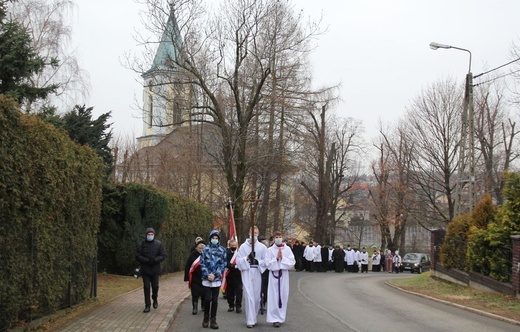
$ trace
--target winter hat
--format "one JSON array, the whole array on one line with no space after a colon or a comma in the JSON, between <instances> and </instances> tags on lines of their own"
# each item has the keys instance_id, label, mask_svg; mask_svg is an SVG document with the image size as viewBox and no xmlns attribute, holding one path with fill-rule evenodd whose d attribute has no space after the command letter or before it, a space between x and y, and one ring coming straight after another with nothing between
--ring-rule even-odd
<instances>
[{"instance_id":1,"label":"winter hat","mask_svg":"<svg viewBox=\"0 0 520 332\"><path fill-rule=\"evenodd\" d=\"M145 235L149 233L153 233L155 236L155 231L154 229L150 227L151 228L147 228L145 234Z\"/></svg>"},{"instance_id":2,"label":"winter hat","mask_svg":"<svg viewBox=\"0 0 520 332\"><path fill-rule=\"evenodd\" d=\"M212 237L216 235L216 237L217 235L220 242L220 234L218 230L213 230L210 232L209 239L210 241Z\"/></svg>"},{"instance_id":3,"label":"winter hat","mask_svg":"<svg viewBox=\"0 0 520 332\"><path fill-rule=\"evenodd\" d=\"M198 243L203 240L203 238L199 236L197 238L196 236L195 243Z\"/></svg>"}]
</instances>

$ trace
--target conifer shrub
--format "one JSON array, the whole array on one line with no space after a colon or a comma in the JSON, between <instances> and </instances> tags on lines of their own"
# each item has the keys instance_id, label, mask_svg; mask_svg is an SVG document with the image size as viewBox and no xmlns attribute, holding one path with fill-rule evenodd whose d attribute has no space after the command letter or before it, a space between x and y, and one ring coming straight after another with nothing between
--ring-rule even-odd
<instances>
[{"instance_id":1,"label":"conifer shrub","mask_svg":"<svg viewBox=\"0 0 520 332\"><path fill-rule=\"evenodd\" d=\"M481 229L476 226L478 222L472 227L469 239L468 258L468 264L471 270L477 272L487 275L496 280L501 281L510 281L512 264L509 253L512 245L510 236L520 234L520 175L515 173L505 173L504 176L505 183L503 195L505 199L504 203L496 209L496 212L492 211L494 221L488 223L486 229Z\"/></svg>"}]
</instances>

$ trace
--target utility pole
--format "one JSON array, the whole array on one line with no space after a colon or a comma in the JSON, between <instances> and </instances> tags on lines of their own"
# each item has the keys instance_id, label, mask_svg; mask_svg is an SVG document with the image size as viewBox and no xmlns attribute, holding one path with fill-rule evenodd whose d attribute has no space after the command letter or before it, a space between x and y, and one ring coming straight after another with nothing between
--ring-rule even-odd
<instances>
[{"instance_id":1,"label":"utility pole","mask_svg":"<svg viewBox=\"0 0 520 332\"><path fill-rule=\"evenodd\" d=\"M458 175L456 190L454 217L464 213L462 208L463 196L463 190L467 182L467 203L469 212L471 213L475 205L475 140L474 113L473 90L473 76L471 69L472 53L467 49L433 42L429 45L431 49L436 50L440 48L445 49L456 49L469 53L469 68L466 76L466 80L464 101L462 119L461 137L459 143L459 152ZM466 164L469 158L469 165ZM468 172L466 177L466 168Z\"/></svg>"}]
</instances>

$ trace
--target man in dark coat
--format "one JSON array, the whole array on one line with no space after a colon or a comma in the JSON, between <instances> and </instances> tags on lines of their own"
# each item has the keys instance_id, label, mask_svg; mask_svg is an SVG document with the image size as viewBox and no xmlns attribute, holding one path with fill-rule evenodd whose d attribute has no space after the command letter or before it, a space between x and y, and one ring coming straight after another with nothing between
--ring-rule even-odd
<instances>
[{"instance_id":1,"label":"man in dark coat","mask_svg":"<svg viewBox=\"0 0 520 332\"><path fill-rule=\"evenodd\" d=\"M326 272L328 271L329 259L329 252L328 247L324 244L323 244L321 249L321 253L322 261L320 265L320 269L317 271L322 272Z\"/></svg>"},{"instance_id":2,"label":"man in dark coat","mask_svg":"<svg viewBox=\"0 0 520 332\"><path fill-rule=\"evenodd\" d=\"M200 240L189 256L185 266L185 270L184 281L188 282L188 286L191 292L193 309L191 314L196 315L198 311L198 299L201 298L201 310L204 310L204 288L202 284L202 273L200 267L200 256L202 252L202 248L206 245L204 241Z\"/></svg>"},{"instance_id":3,"label":"man in dark coat","mask_svg":"<svg viewBox=\"0 0 520 332\"><path fill-rule=\"evenodd\" d=\"M156 309L158 305L159 276L162 273L160 263L165 259L166 255L161 241L155 239L155 232L153 228L146 228L146 239L141 244L137 246L135 257L140 263L140 271L143 281L145 304L145 309L142 311L145 313L149 312L151 304L150 297L150 285L152 289L152 293L153 307Z\"/></svg>"},{"instance_id":4,"label":"man in dark coat","mask_svg":"<svg viewBox=\"0 0 520 332\"><path fill-rule=\"evenodd\" d=\"M337 244L334 250L333 255L333 259L335 272L336 272L340 273L344 271L344 265L345 253L343 249L338 245Z\"/></svg>"},{"instance_id":5,"label":"man in dark coat","mask_svg":"<svg viewBox=\"0 0 520 332\"><path fill-rule=\"evenodd\" d=\"M297 239L292 248L296 261L296 263L295 267L296 271L302 271L303 269L303 253L304 249L303 247Z\"/></svg>"},{"instance_id":6,"label":"man in dark coat","mask_svg":"<svg viewBox=\"0 0 520 332\"><path fill-rule=\"evenodd\" d=\"M228 312L232 312L236 310L237 314L242 312L242 304L243 290L241 274L240 270L237 268L236 263L237 250L238 244L236 240L230 240L226 255L227 259L227 268L228 272L226 278L227 285L226 288L227 300L229 307Z\"/></svg>"}]
</instances>

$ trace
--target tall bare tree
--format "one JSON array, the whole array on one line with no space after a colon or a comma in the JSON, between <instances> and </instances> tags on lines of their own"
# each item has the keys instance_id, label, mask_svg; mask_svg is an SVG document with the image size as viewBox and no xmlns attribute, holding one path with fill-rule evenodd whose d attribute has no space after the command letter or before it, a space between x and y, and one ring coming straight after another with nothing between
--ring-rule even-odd
<instances>
[{"instance_id":1,"label":"tall bare tree","mask_svg":"<svg viewBox=\"0 0 520 332\"><path fill-rule=\"evenodd\" d=\"M504 89L505 85L500 82L496 82L492 84L484 84L475 89L475 133L482 162L481 172L482 176L478 176L481 192L490 194L498 204L503 203L502 192L504 185L503 172L509 170L514 160L518 159L519 153L517 146L519 129L515 120L510 111L510 107Z\"/></svg>"},{"instance_id":2,"label":"tall bare tree","mask_svg":"<svg viewBox=\"0 0 520 332\"><path fill-rule=\"evenodd\" d=\"M248 198L249 193L244 191L248 184L252 164L255 160L254 142L256 137L254 129L255 117L262 119L262 114L269 109L262 102L270 92L267 85L275 68L281 64L276 61L278 53L295 48L311 39L318 26L304 26L300 17L291 15L290 11L286 12L286 19L275 22L280 6L279 2L270 0L222 1L212 9L213 3L192 0L175 1L170 5L166 1L148 0L147 25L161 44L165 39L175 46L174 50L163 49L167 54L165 63L160 64L163 68L161 81L157 81L157 86L168 84L179 86L189 86L189 98L184 115L171 121L162 121L167 125L191 122L206 123L218 128L220 149L212 152L227 182L227 192L233 201L238 226L244 236L249 222L244 222L244 199ZM277 31L296 30L299 38L289 39L281 46L279 38L273 38L273 25ZM148 69L146 63L133 63L133 69L144 74ZM155 54L157 49L147 36L142 42ZM249 182L249 187L254 189L255 183ZM154 57L148 56L148 66Z\"/></svg>"},{"instance_id":3,"label":"tall bare tree","mask_svg":"<svg viewBox=\"0 0 520 332\"><path fill-rule=\"evenodd\" d=\"M405 124L401 124L387 132L382 128L380 128L380 139L379 143L376 147L379 152L379 159L372 164L372 169L376 184L369 191L373 205L374 216L381 231L381 247L393 250L405 247L406 231L407 221L413 211L414 205L414 201L412 193L411 171L412 156L414 152L414 143L408 140Z\"/></svg>"},{"instance_id":4,"label":"tall bare tree","mask_svg":"<svg viewBox=\"0 0 520 332\"><path fill-rule=\"evenodd\" d=\"M313 234L315 240L321 243L325 243L332 239L330 235L340 218L336 216L336 208L341 196L345 195L357 178L359 167L354 161L353 155L362 151L362 141L360 137L362 133L361 123L350 118L343 121L334 121L327 109L327 105L323 105L319 111L309 111L308 138L307 149L305 153L306 159L305 178L300 182L313 201L316 211L314 230Z\"/></svg>"},{"instance_id":5,"label":"tall bare tree","mask_svg":"<svg viewBox=\"0 0 520 332\"><path fill-rule=\"evenodd\" d=\"M457 179L455 175L457 171L459 153L459 145L461 129L462 99L463 94L459 85L452 80L447 79L432 84L413 100L403 120L408 125L406 141L414 146L411 165L413 187L418 201L422 203L420 210L415 212L423 222L432 225L443 227L454 217L454 191Z\"/></svg>"},{"instance_id":6,"label":"tall bare tree","mask_svg":"<svg viewBox=\"0 0 520 332\"><path fill-rule=\"evenodd\" d=\"M18 0L11 3L9 13L14 20L21 23L31 34L34 48L43 59L47 65L44 70L31 77L31 84L36 87L45 87L54 85L58 87L53 98L48 98L42 102L53 104L59 103L68 110L78 103L76 98L87 96L90 86L88 73L81 69L71 44L72 30L70 24L70 18L74 8L74 2L70 0ZM28 101L24 107L28 113L35 108L32 101Z\"/></svg>"}]
</instances>

